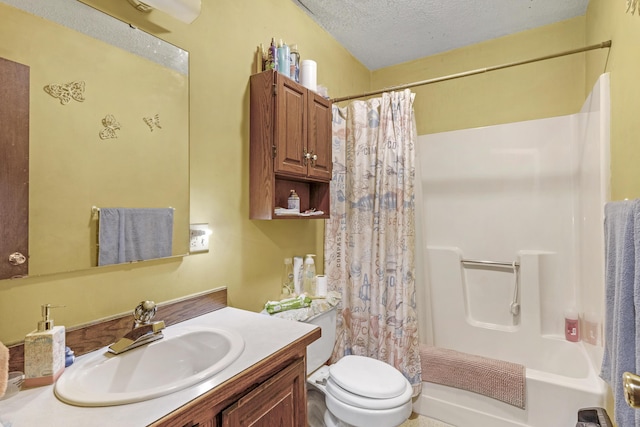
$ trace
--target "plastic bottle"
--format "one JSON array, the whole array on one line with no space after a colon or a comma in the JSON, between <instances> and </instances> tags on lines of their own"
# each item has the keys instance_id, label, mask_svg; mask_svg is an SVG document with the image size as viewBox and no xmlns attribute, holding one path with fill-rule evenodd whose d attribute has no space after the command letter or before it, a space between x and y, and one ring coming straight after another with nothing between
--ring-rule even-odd
<instances>
[{"instance_id":1,"label":"plastic bottle","mask_svg":"<svg viewBox=\"0 0 640 427\"><path fill-rule=\"evenodd\" d=\"M293 44L290 48L290 78L294 80L295 82L300 83L300 55L298 49L297 44Z\"/></svg>"},{"instance_id":2,"label":"plastic bottle","mask_svg":"<svg viewBox=\"0 0 640 427\"><path fill-rule=\"evenodd\" d=\"M303 275L302 289L304 294L308 296L315 296L316 292L316 273L315 264L314 260L315 254L307 254L304 262Z\"/></svg>"},{"instance_id":3,"label":"plastic bottle","mask_svg":"<svg viewBox=\"0 0 640 427\"><path fill-rule=\"evenodd\" d=\"M302 288L303 266L303 258L299 256L294 256L293 260L294 282L294 294L299 295L303 292Z\"/></svg>"},{"instance_id":4,"label":"plastic bottle","mask_svg":"<svg viewBox=\"0 0 640 427\"><path fill-rule=\"evenodd\" d=\"M272 38L271 43L268 50L267 57L265 64L265 70L276 69L277 71L278 59L278 55L276 43L274 38Z\"/></svg>"},{"instance_id":5,"label":"plastic bottle","mask_svg":"<svg viewBox=\"0 0 640 427\"><path fill-rule=\"evenodd\" d=\"M279 73L285 75L286 77L290 77L290 49L281 39L278 44L277 52L278 54L278 58L277 69Z\"/></svg>"},{"instance_id":6,"label":"plastic bottle","mask_svg":"<svg viewBox=\"0 0 640 427\"><path fill-rule=\"evenodd\" d=\"M576 342L580 340L579 314L575 308L571 307L565 311L565 337L567 341Z\"/></svg>"},{"instance_id":7,"label":"plastic bottle","mask_svg":"<svg viewBox=\"0 0 640 427\"><path fill-rule=\"evenodd\" d=\"M300 210L300 199L296 192L292 189L288 198L288 203L287 208L293 210L297 211L299 214Z\"/></svg>"},{"instance_id":8,"label":"plastic bottle","mask_svg":"<svg viewBox=\"0 0 640 427\"><path fill-rule=\"evenodd\" d=\"M284 258L284 266L282 276L282 295L285 299L291 297L294 293L294 281L293 264L291 258Z\"/></svg>"}]
</instances>

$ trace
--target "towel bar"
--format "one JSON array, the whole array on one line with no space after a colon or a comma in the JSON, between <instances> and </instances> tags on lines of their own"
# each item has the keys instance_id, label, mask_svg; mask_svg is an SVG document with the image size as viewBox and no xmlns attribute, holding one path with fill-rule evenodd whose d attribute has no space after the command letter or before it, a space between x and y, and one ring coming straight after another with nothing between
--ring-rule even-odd
<instances>
[{"instance_id":1,"label":"towel bar","mask_svg":"<svg viewBox=\"0 0 640 427\"><path fill-rule=\"evenodd\" d=\"M463 264L486 265L495 266L499 267L516 268L520 266L520 262L501 262L482 260L461 259L461 263Z\"/></svg>"},{"instance_id":2,"label":"towel bar","mask_svg":"<svg viewBox=\"0 0 640 427\"><path fill-rule=\"evenodd\" d=\"M97 217L100 211L100 208L96 206L92 206L91 210L92 212L92 217ZM170 206L169 209L175 209Z\"/></svg>"}]
</instances>

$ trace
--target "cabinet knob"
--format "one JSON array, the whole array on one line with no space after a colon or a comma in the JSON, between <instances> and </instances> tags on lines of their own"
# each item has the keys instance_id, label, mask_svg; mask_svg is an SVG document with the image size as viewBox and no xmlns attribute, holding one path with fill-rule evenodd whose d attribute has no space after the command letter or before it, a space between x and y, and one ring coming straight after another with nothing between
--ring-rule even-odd
<instances>
[{"instance_id":1,"label":"cabinet knob","mask_svg":"<svg viewBox=\"0 0 640 427\"><path fill-rule=\"evenodd\" d=\"M303 152L303 163L306 167L308 161L312 159L312 154L311 152L307 152L306 147Z\"/></svg>"},{"instance_id":2,"label":"cabinet knob","mask_svg":"<svg viewBox=\"0 0 640 427\"><path fill-rule=\"evenodd\" d=\"M8 260L11 265L17 266L25 263L26 261L26 257L21 253L19 252L15 252L10 255L9 254Z\"/></svg>"}]
</instances>

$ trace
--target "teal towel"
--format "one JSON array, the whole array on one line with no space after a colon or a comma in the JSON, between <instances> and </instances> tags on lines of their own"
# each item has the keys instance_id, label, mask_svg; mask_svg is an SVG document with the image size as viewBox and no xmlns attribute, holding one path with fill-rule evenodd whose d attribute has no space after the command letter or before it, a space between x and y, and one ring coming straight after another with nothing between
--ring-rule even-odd
<instances>
[{"instance_id":1,"label":"teal towel","mask_svg":"<svg viewBox=\"0 0 640 427\"><path fill-rule=\"evenodd\" d=\"M99 220L99 253L98 266L168 257L172 255L173 220L173 208L101 208Z\"/></svg>"}]
</instances>

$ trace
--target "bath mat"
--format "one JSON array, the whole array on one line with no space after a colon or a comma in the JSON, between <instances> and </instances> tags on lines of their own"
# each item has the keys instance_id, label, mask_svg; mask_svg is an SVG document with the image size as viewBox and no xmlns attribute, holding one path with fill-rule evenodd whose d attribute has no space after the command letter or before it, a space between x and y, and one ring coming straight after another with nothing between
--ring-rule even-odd
<instances>
[{"instance_id":1,"label":"bath mat","mask_svg":"<svg viewBox=\"0 0 640 427\"><path fill-rule=\"evenodd\" d=\"M525 409L526 398L525 393L525 384L526 369L523 365L484 357L432 346L420 345L420 350L422 373L422 380L434 383L457 388L481 394L501 401L519 408Z\"/></svg>"}]
</instances>

